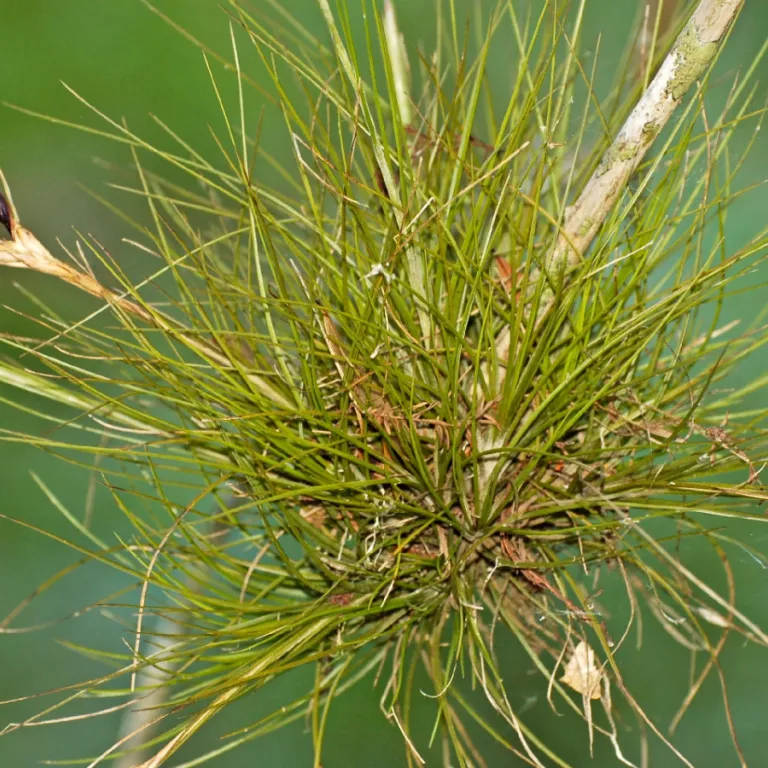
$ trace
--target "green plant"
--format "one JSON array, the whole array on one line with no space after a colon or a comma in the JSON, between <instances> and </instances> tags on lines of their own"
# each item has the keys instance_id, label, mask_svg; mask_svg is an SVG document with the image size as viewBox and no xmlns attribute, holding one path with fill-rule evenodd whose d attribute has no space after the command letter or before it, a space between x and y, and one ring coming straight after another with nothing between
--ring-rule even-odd
<instances>
[{"instance_id":1,"label":"green plant","mask_svg":"<svg viewBox=\"0 0 768 768\"><path fill-rule=\"evenodd\" d=\"M578 48L584 1L572 10L548 1L521 14L511 0L498 2L471 57L452 6L438 5L438 52L421 58L416 87L391 5L366 17L364 48L355 48L347 5L318 0L331 38L327 48L292 18L270 27L232 0L232 58L224 64L237 79L238 106L230 110L209 67L227 130L218 139L225 165L217 168L168 129L177 149L157 148L89 105L108 127L89 130L127 144L151 225L130 221L160 268L138 286L94 239L83 238L63 263L21 225L8 193L0 213L11 237L0 245L0 264L49 273L100 298L120 321L120 329L40 320L46 340L5 339L46 366L46 376L3 362L0 379L77 409L69 424L101 438L78 448L109 460L101 467L135 534L119 547L102 541L62 508L91 546L70 546L125 573L141 586L130 651L116 655L120 669L80 689L124 698L144 714L96 765L126 749L152 749L144 768L159 767L218 712L292 668L315 664L315 688L189 766L308 714L319 767L328 709L336 696L373 670L384 676L382 709L404 736L408 765L425 762L409 723L417 666L430 676L443 764L483 765L468 724L478 725L530 765L567 764L509 703L494 637L515 637L539 671L549 699L583 716L590 733L607 737L621 763L635 764L619 743L612 696L619 692L639 721L689 765L623 683L620 652L641 609L652 611L686 647L708 659L695 673L680 718L711 672L723 680L718 657L730 633L766 645L768 636L736 607L724 531L707 526L708 517L762 519L760 469L768 451L760 417L740 404L763 380L723 393L712 386L767 342L761 315L737 338L719 326L718 313L732 285L766 257L764 236L731 253L723 238L732 181L744 157L732 157L731 137L742 122L761 119L746 77L735 84L720 115L712 119L698 88L742 3L703 0L666 51L651 44L639 87L628 86L638 61L630 54L613 93L599 103ZM256 84L239 65L243 45L258 52L293 148L293 169L267 157L284 179L282 191L262 185L252 169L261 149L244 117L247 88ZM493 102L484 74L491 47L502 36L513 41L520 61L505 105ZM593 578L604 566L625 585L632 616L625 627L610 626L597 611ZM688 569L675 547L696 535L721 558L728 587L724 596ZM454 683L470 676L498 716L494 722ZM153 170L157 158L195 181L189 189ZM4 434L55 451L72 447L62 439ZM101 279L86 265L86 255L98 261ZM134 503L149 499L153 508L139 514ZM735 751L744 761L728 714Z\"/></svg>"}]
</instances>

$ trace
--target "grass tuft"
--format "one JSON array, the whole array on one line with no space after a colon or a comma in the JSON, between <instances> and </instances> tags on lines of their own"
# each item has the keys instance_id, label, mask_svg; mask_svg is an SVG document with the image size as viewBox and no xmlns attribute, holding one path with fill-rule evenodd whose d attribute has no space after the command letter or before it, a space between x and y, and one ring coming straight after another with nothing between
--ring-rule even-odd
<instances>
[{"instance_id":1,"label":"grass tuft","mask_svg":"<svg viewBox=\"0 0 768 768\"><path fill-rule=\"evenodd\" d=\"M8 348L35 356L45 375L0 362L0 380L70 407L75 446L63 437L2 433L2 439L92 457L131 524L133 536L117 544L104 543L66 509L40 478L40 489L88 541L70 546L125 573L138 586L136 600L117 599L129 645L103 659L115 669L81 691L119 699L132 714L121 739L90 766L118 757L122 764L157 768L217 713L295 667L315 665L315 687L190 763L195 765L307 716L320 768L329 706L375 669L382 690L381 707L402 735L409 766L423 764L433 747L446 765L484 766L477 726L529 765L570 765L512 706L500 668L500 639L514 637L540 673L552 711L570 710L583 718L592 739L605 738L627 766L637 746L620 747L615 713L622 698L642 727L691 765L634 698L622 675L622 650L643 613L650 612L699 661L673 727L711 674L720 679L729 731L743 764L718 659L729 635L768 645L768 635L737 608L724 522L762 519L768 440L759 415L742 403L766 381L749 381L740 391L719 385L742 362L768 343L762 314L737 333L718 318L725 301L768 256L765 233L735 251L725 243L727 210L744 156L733 154L733 133L763 119L746 78L736 82L721 113L713 115L697 85L719 46L669 74L667 117L632 133L653 94L653 80L703 30L694 14L677 41L657 17L651 43L629 59L608 99L598 99L593 73L579 55L584 2L567 12L559 4L498 2L467 37L452 3L437 5L438 48L428 56L405 45L392 3L367 4L361 43L347 5L317 0L328 30L325 43L274 4L268 21L229 1L232 50L226 55L203 48L221 110L217 165L200 155L162 122L173 148L148 143L72 90L99 126L81 128L130 150L136 183L119 186L146 201L150 223L125 220L137 230L130 243L158 265L140 284L92 237L80 237L66 262L24 229L7 193L0 212L11 238L0 243L0 264L49 273L97 297L104 305L72 326L46 311L39 339L2 338ZM286 168L260 148L257 128L247 123L252 87L267 88L240 64L255 52L280 110L293 164ZM679 547L692 536L712 547L727 585L723 595L686 566ZM430 678L436 730L430 745L414 735L411 719L416 667ZM487 84L490 54L496 45L517 52L507 92L497 100ZM602 583L620 582L630 618L622 626L602 613ZM255 170L267 162L279 173L280 188L269 188ZM472 679L481 696L472 698L457 683ZM94 321L111 312L117 329Z\"/></svg>"}]
</instances>

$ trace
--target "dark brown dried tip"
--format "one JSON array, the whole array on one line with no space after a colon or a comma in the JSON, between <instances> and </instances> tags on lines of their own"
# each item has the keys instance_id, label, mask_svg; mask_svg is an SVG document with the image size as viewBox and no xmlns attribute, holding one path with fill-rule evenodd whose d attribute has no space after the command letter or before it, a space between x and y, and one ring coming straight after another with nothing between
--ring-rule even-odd
<instances>
[{"instance_id":1,"label":"dark brown dried tip","mask_svg":"<svg viewBox=\"0 0 768 768\"><path fill-rule=\"evenodd\" d=\"M12 237L14 236L14 225L11 208L5 196L0 191L0 221Z\"/></svg>"}]
</instances>

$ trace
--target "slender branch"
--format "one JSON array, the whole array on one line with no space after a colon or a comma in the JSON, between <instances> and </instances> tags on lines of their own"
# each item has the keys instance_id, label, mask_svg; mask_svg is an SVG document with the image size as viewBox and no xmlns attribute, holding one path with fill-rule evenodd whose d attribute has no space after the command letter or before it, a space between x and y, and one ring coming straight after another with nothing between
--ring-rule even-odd
<instances>
[{"instance_id":1,"label":"slender branch","mask_svg":"<svg viewBox=\"0 0 768 768\"><path fill-rule=\"evenodd\" d=\"M403 126L409 125L413 116L413 108L411 102L409 82L409 68L408 59L403 38L398 26L395 10L391 0L384 0L383 22L388 52L392 69L396 100Z\"/></svg>"},{"instance_id":2,"label":"slender branch","mask_svg":"<svg viewBox=\"0 0 768 768\"><path fill-rule=\"evenodd\" d=\"M126 711L121 722L119 743L124 753L116 760L114 768L136 768L148 759L149 745L155 735L156 728L168 712L168 700L172 691L172 680L178 670L180 661L174 654L174 648L184 640L190 615L187 610L179 615L162 616L158 618L152 640L153 652L146 655L151 659L139 671L135 687L139 693L133 706ZM228 520L215 516L208 535L210 539L226 534L229 527ZM196 578L186 578L185 588L190 596L198 596L205 581L198 573ZM242 502L240 495L234 494L227 498L225 506L230 511L237 508Z\"/></svg>"},{"instance_id":3,"label":"slender branch","mask_svg":"<svg viewBox=\"0 0 768 768\"><path fill-rule=\"evenodd\" d=\"M721 42L743 5L744 0L702 0L678 37L653 80L633 110L574 205L567 210L563 230L547 264L550 269L576 265L583 256L656 137L664 127L690 87L703 75L718 53Z\"/></svg>"},{"instance_id":4,"label":"slender branch","mask_svg":"<svg viewBox=\"0 0 768 768\"><path fill-rule=\"evenodd\" d=\"M21 225L4 178L0 172L0 180L6 192L0 192L0 221L10 234L10 240L0 240L0 266L26 269L54 276L105 302L121 311L163 331L173 338L178 339L212 363L226 369L231 369L233 365L226 351L199 339L172 319L156 309L151 310L129 299L127 293L118 293L102 285L95 277L56 258L38 239L32 232ZM266 398L280 408L293 409L292 402L262 376L248 371L246 376Z\"/></svg>"}]
</instances>

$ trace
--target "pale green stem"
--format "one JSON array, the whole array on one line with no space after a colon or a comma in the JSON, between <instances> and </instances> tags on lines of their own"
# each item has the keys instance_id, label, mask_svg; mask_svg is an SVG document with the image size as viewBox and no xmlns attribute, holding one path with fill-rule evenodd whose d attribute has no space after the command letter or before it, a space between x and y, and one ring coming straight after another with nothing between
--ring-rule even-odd
<instances>
[{"instance_id":1,"label":"pale green stem","mask_svg":"<svg viewBox=\"0 0 768 768\"><path fill-rule=\"evenodd\" d=\"M549 268L555 270L565 265L572 266L577 264L588 248L657 136L665 126L689 89L704 75L720 49L720 45L743 5L743 0L702 0L678 37L653 80L638 102L577 200L567 211L563 231L548 261Z\"/></svg>"}]
</instances>

